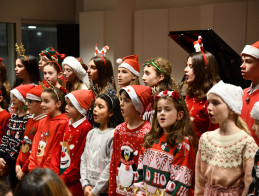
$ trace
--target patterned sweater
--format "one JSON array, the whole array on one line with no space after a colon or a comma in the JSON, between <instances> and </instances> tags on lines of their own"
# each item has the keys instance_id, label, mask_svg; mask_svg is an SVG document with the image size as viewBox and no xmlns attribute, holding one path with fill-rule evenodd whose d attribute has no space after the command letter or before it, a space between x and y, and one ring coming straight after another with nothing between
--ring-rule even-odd
<instances>
[{"instance_id":1,"label":"patterned sweater","mask_svg":"<svg viewBox=\"0 0 259 196\"><path fill-rule=\"evenodd\" d=\"M253 179L251 184L249 188L248 195L249 196L259 196L259 150L257 150L257 151L254 158L254 165L252 171L252 179Z\"/></svg>"},{"instance_id":2,"label":"patterned sweater","mask_svg":"<svg viewBox=\"0 0 259 196\"><path fill-rule=\"evenodd\" d=\"M127 128L127 121L117 126L114 133L113 144L113 151L111 159L110 168L109 191L109 195L113 195L132 196L134 195L133 191L134 175L137 169L138 163L139 152L143 143L143 138L145 134L149 131L151 127L149 123L146 120L144 123L135 129L132 130Z\"/></svg>"},{"instance_id":3,"label":"patterned sweater","mask_svg":"<svg viewBox=\"0 0 259 196\"><path fill-rule=\"evenodd\" d=\"M158 140L148 149L142 148L139 158L138 173L136 174L134 186L136 195L142 196L147 195L189 195L189 192L194 175L195 163L195 159L196 155L195 150L187 138L181 143L171 148L167 146L166 139L167 134L165 134Z\"/></svg>"},{"instance_id":4,"label":"patterned sweater","mask_svg":"<svg viewBox=\"0 0 259 196\"><path fill-rule=\"evenodd\" d=\"M213 191L217 191L214 195L220 195L224 191L232 189L233 191L233 187L244 187L241 190L243 196L247 194L249 186L252 180L251 173L253 165L253 161L255 153L258 147L255 142L253 138L244 131L240 131L234 134L227 136L223 136L219 134L219 128L217 130L205 133L201 136L200 140L198 153L196 158L195 181L195 195L204 195L208 189L206 191L205 185L216 187ZM225 189L218 189L223 188Z\"/></svg>"}]
</instances>

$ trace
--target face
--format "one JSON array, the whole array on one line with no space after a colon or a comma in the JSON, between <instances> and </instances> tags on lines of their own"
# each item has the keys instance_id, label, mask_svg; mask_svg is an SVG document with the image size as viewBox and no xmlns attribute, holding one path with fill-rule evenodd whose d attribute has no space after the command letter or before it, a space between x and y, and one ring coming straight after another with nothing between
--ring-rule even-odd
<instances>
[{"instance_id":1,"label":"face","mask_svg":"<svg viewBox=\"0 0 259 196\"><path fill-rule=\"evenodd\" d=\"M75 122L80 119L83 118L82 114L77 110L70 100L71 99L66 98L66 103L65 112L66 110L67 117L72 119L72 122Z\"/></svg>"},{"instance_id":2,"label":"face","mask_svg":"<svg viewBox=\"0 0 259 196\"><path fill-rule=\"evenodd\" d=\"M100 124L103 125L107 124L109 120L110 116L111 116L113 115L109 113L109 109L107 104L106 101L100 98L97 98L94 105L93 115L94 119L95 122Z\"/></svg>"},{"instance_id":3,"label":"face","mask_svg":"<svg viewBox=\"0 0 259 196\"><path fill-rule=\"evenodd\" d=\"M145 66L144 71L144 73L142 79L144 82L146 86L152 87L157 86L159 82L163 80L163 78L164 78L162 74L161 74L158 76L155 70L156 68L152 66L148 67L150 66Z\"/></svg>"},{"instance_id":4,"label":"face","mask_svg":"<svg viewBox=\"0 0 259 196\"><path fill-rule=\"evenodd\" d=\"M20 109L22 109L24 105L22 101L20 101L14 94L12 98L13 107L19 110Z\"/></svg>"},{"instance_id":5,"label":"face","mask_svg":"<svg viewBox=\"0 0 259 196\"><path fill-rule=\"evenodd\" d=\"M122 92L120 96L120 102L121 112L124 118L136 115L138 113L135 108L132 102L132 100L125 95L125 92Z\"/></svg>"},{"instance_id":6,"label":"face","mask_svg":"<svg viewBox=\"0 0 259 196\"><path fill-rule=\"evenodd\" d=\"M252 80L250 81L258 80L259 76L259 59L257 59L251 56L247 55L243 55L242 58L242 63L240 67L241 69L241 74L245 80Z\"/></svg>"},{"instance_id":7,"label":"face","mask_svg":"<svg viewBox=\"0 0 259 196\"><path fill-rule=\"evenodd\" d=\"M178 112L175 107L173 101L168 99L160 99L157 103L157 118L159 125L163 128L165 133L169 133L170 131L170 127L175 124L177 120L181 120L184 114L184 112L182 111Z\"/></svg>"},{"instance_id":8,"label":"face","mask_svg":"<svg viewBox=\"0 0 259 196\"><path fill-rule=\"evenodd\" d=\"M22 61L18 58L16 61L15 70L16 76L21 79L23 79L28 76L28 75L27 71L25 67L22 63Z\"/></svg>"},{"instance_id":9,"label":"face","mask_svg":"<svg viewBox=\"0 0 259 196\"><path fill-rule=\"evenodd\" d=\"M259 120L254 120L254 125L253 123L252 129L256 132L254 133L258 136L256 137L259 137Z\"/></svg>"},{"instance_id":10,"label":"face","mask_svg":"<svg viewBox=\"0 0 259 196\"><path fill-rule=\"evenodd\" d=\"M193 82L195 78L195 76L192 63L192 59L190 56L187 61L187 65L185 69L184 68L185 76L185 80L187 84L189 84Z\"/></svg>"},{"instance_id":11,"label":"face","mask_svg":"<svg viewBox=\"0 0 259 196\"><path fill-rule=\"evenodd\" d=\"M122 86L123 87L129 85L136 77L133 73L128 70L128 69L120 67L119 69L118 67L118 85Z\"/></svg>"},{"instance_id":12,"label":"face","mask_svg":"<svg viewBox=\"0 0 259 196\"><path fill-rule=\"evenodd\" d=\"M72 68L69 66L65 64L63 67L63 74L65 78L66 82L73 82L76 78L76 76Z\"/></svg>"},{"instance_id":13,"label":"face","mask_svg":"<svg viewBox=\"0 0 259 196\"><path fill-rule=\"evenodd\" d=\"M43 69L49 61L47 58L41 56L40 59L39 64L39 68L43 73L44 70Z\"/></svg>"},{"instance_id":14,"label":"face","mask_svg":"<svg viewBox=\"0 0 259 196\"><path fill-rule=\"evenodd\" d=\"M44 79L49 82L54 86L56 86L56 84L58 80L58 79L60 76L60 74L58 74L54 67L49 65L46 65L44 68Z\"/></svg>"},{"instance_id":15,"label":"face","mask_svg":"<svg viewBox=\"0 0 259 196\"><path fill-rule=\"evenodd\" d=\"M42 102L41 103L41 107L43 111L44 114L48 114L51 115L55 113L59 108L61 104L58 102L57 102L52 98L51 93L45 92L44 91L41 95Z\"/></svg>"},{"instance_id":16,"label":"face","mask_svg":"<svg viewBox=\"0 0 259 196\"><path fill-rule=\"evenodd\" d=\"M222 123L228 119L229 117L230 110L226 104L219 96L212 93L210 93L207 100L208 106L207 108L209 117L212 123Z\"/></svg>"},{"instance_id":17,"label":"face","mask_svg":"<svg viewBox=\"0 0 259 196\"><path fill-rule=\"evenodd\" d=\"M88 74L89 80L91 80L95 83L97 82L98 78L98 71L96 65L95 65L93 60L91 60L89 64L87 72Z\"/></svg>"},{"instance_id":18,"label":"face","mask_svg":"<svg viewBox=\"0 0 259 196\"><path fill-rule=\"evenodd\" d=\"M42 113L41 105L41 101L37 101L28 99L26 101L26 107L30 114L35 114Z\"/></svg>"}]
</instances>

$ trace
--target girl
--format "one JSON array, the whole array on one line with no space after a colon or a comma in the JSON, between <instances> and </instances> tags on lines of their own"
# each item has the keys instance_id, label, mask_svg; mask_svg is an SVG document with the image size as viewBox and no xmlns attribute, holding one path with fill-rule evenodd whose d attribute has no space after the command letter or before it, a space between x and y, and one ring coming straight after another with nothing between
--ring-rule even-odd
<instances>
[{"instance_id":1,"label":"girl","mask_svg":"<svg viewBox=\"0 0 259 196\"><path fill-rule=\"evenodd\" d=\"M192 130L190 123L190 120L187 107L182 97L180 97L177 91L166 91L161 92L155 96L156 104L155 108L155 113L152 125L151 131L145 135L143 147L140 153L138 169L134 186L135 186L137 195L190 195L190 189L193 185L192 182L194 175L196 152L195 154L196 137Z\"/></svg>"},{"instance_id":2,"label":"girl","mask_svg":"<svg viewBox=\"0 0 259 196\"><path fill-rule=\"evenodd\" d=\"M230 84L225 84L222 80L208 91L207 97L208 103L208 113L212 123L219 123L219 129L207 132L202 135L200 139L198 152L196 160L195 181L195 195L240 195L244 196L247 195L249 186L252 180L251 173L255 153L258 147L252 137L248 135L249 131L245 123L238 115L240 115L242 107L242 98L243 92L241 88Z\"/></svg>"},{"instance_id":3,"label":"girl","mask_svg":"<svg viewBox=\"0 0 259 196\"><path fill-rule=\"evenodd\" d=\"M121 59L120 58L115 61L119 64L118 71L118 81L119 89L120 89L129 85L138 85L140 84L139 79L140 72L140 68L139 64L138 57L137 55L129 55L131 56L127 56Z\"/></svg>"},{"instance_id":4,"label":"girl","mask_svg":"<svg viewBox=\"0 0 259 196\"><path fill-rule=\"evenodd\" d=\"M43 90L42 86L38 85L27 92L26 97L27 102L26 106L29 113L32 114L32 118L28 120L28 121L25 127L24 137L23 137L21 149L17 158L16 163L16 176L20 181L23 177L28 171L29 158L33 141L36 131L37 133L39 123L41 119L42 119L46 116L43 112L41 108L41 94Z\"/></svg>"},{"instance_id":5,"label":"girl","mask_svg":"<svg viewBox=\"0 0 259 196\"><path fill-rule=\"evenodd\" d=\"M11 114L7 112L7 109L8 105L6 103L7 93L4 86L2 85L0 85L0 142L2 138L5 133L6 133L7 125L9 122L9 121Z\"/></svg>"},{"instance_id":6,"label":"girl","mask_svg":"<svg viewBox=\"0 0 259 196\"><path fill-rule=\"evenodd\" d=\"M144 73L142 78L146 86L148 86L154 89L158 92L168 89L175 89L176 85L175 81L172 77L172 65L165 59L161 57L157 57L159 58L149 59L151 60L146 60L144 64ZM143 116L143 120L148 120L151 124L154 111L153 108L153 103L147 107L147 108Z\"/></svg>"},{"instance_id":7,"label":"girl","mask_svg":"<svg viewBox=\"0 0 259 196\"><path fill-rule=\"evenodd\" d=\"M88 121L85 116L87 111L91 104L94 99L94 95L92 91L88 90L76 90L66 95L66 114L70 119L62 137L59 143L57 150L54 151L58 152L53 156L52 161L52 165L51 169L60 175L60 176L69 188L73 195L84 196L81 186L79 179L80 179L80 158L84 148L87 134L92 129L92 125Z\"/></svg>"},{"instance_id":8,"label":"girl","mask_svg":"<svg viewBox=\"0 0 259 196\"><path fill-rule=\"evenodd\" d=\"M39 123L37 133L35 134L34 141L32 145L32 150L31 154L29 158L29 171L30 171L37 167L44 167L51 168L51 160L54 150L59 144L60 138L63 134L64 130L67 125L67 119L66 114L64 114L65 110L65 92L60 89L56 87L49 88L45 88L40 96L42 101L41 106L43 113L47 114L46 118L42 119Z\"/></svg>"},{"instance_id":9,"label":"girl","mask_svg":"<svg viewBox=\"0 0 259 196\"><path fill-rule=\"evenodd\" d=\"M71 56L67 56L62 63L63 71L64 76L66 80L66 88L68 92L70 92L74 90L87 89L88 89L89 83L88 75L87 74L85 70L79 61L75 58Z\"/></svg>"},{"instance_id":10,"label":"girl","mask_svg":"<svg viewBox=\"0 0 259 196\"><path fill-rule=\"evenodd\" d=\"M109 175L110 167L110 160L112 152L112 143L115 127L124 121L120 110L119 99L114 95L100 94L95 101L93 113L94 115L95 128L88 133L86 143L84 151L81 157L81 163L80 170L81 178L80 180L85 194L90 196L95 195L100 195L102 192L107 194L108 190Z\"/></svg>"},{"instance_id":11,"label":"girl","mask_svg":"<svg viewBox=\"0 0 259 196\"><path fill-rule=\"evenodd\" d=\"M113 149L110 166L109 193L109 195L134 195L133 186L134 178L134 174L137 168L139 151L142 145L144 135L149 131L151 127L149 123L141 118L141 116L145 110L147 106L151 103L151 88L149 87L137 85L129 85L131 86L123 87L120 91L120 101L121 110L123 117L128 120L116 127L114 134L113 143Z\"/></svg>"},{"instance_id":12,"label":"girl","mask_svg":"<svg viewBox=\"0 0 259 196\"><path fill-rule=\"evenodd\" d=\"M49 61L43 69L44 74L44 78L46 82L50 83L51 85L56 87L59 88L62 86L62 88L65 84L64 83L60 78L62 75L62 71L61 67L57 62L53 61ZM49 85L47 84L46 86L48 87Z\"/></svg>"},{"instance_id":13,"label":"girl","mask_svg":"<svg viewBox=\"0 0 259 196\"><path fill-rule=\"evenodd\" d=\"M39 69L38 71L37 59L33 56L29 55L27 56L20 56L16 61L15 69L16 77L13 87L14 88L22 84L37 84L41 81L40 76Z\"/></svg>"},{"instance_id":14,"label":"girl","mask_svg":"<svg viewBox=\"0 0 259 196\"><path fill-rule=\"evenodd\" d=\"M7 95L9 98L11 88L10 85L9 81L8 80L8 76L6 68L4 64L2 62L3 60L4 59L0 58L0 85L4 85L5 89L6 89Z\"/></svg>"},{"instance_id":15,"label":"girl","mask_svg":"<svg viewBox=\"0 0 259 196\"><path fill-rule=\"evenodd\" d=\"M18 180L16 177L15 168L16 160L21 148L23 136L25 130L25 126L30 117L31 117L30 114L27 114L27 110L25 104L26 93L35 86L30 84L28 85L21 85L10 91L13 106L15 109L17 113L12 115L7 126L7 130L5 134L3 136L0 146L0 166L5 169L8 164L8 167L11 186L13 190L18 182Z\"/></svg>"},{"instance_id":16,"label":"girl","mask_svg":"<svg viewBox=\"0 0 259 196\"><path fill-rule=\"evenodd\" d=\"M211 87L217 83L220 79L218 75L217 67L217 63L215 57L210 53L206 51L205 52L201 51L202 52L194 52L188 56L187 65L184 71L185 73L185 84L187 85L186 94L185 100L187 104L191 119L193 122L195 132L198 140L200 138L201 134L209 130L214 130L219 126L211 124L207 111L207 107L206 94Z\"/></svg>"}]
</instances>

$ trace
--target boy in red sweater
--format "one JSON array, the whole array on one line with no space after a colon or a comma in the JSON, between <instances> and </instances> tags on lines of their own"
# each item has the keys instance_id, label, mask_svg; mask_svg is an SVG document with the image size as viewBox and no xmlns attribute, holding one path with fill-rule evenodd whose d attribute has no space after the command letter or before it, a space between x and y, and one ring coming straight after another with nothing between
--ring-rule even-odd
<instances>
[{"instance_id":1,"label":"boy in red sweater","mask_svg":"<svg viewBox=\"0 0 259 196\"><path fill-rule=\"evenodd\" d=\"M22 146L19 154L16 161L16 175L19 180L21 180L26 173L28 172L29 158L31 151L32 144L34 137L34 136L38 129L38 127L40 120L47 116L44 114L41 108L41 94L43 90L42 86L38 85L27 92L26 96L27 102L27 109L29 113L33 115L31 119L28 120L25 127L24 137L22 142Z\"/></svg>"},{"instance_id":2,"label":"boy in red sweater","mask_svg":"<svg viewBox=\"0 0 259 196\"><path fill-rule=\"evenodd\" d=\"M138 163L138 155L140 150L142 146L144 135L149 131L151 127L148 121L142 120L141 115L145 112L146 108L151 102L151 88L146 86L136 85L129 85L131 86L123 87L120 91L120 101L121 111L123 116L127 121L117 126L114 133L113 144L113 151L111 159L110 168L109 191L109 195L134 195L133 187L134 179L134 175L137 169Z\"/></svg>"},{"instance_id":3,"label":"boy in red sweater","mask_svg":"<svg viewBox=\"0 0 259 196\"><path fill-rule=\"evenodd\" d=\"M243 98L243 106L240 117L246 122L251 133L257 144L258 146L259 144L259 139L252 128L255 119L251 118L250 113L254 105L258 100L259 102L259 41L258 41L251 45L246 45L241 54L242 56L242 60L243 62L241 66L240 65L242 77L246 80L251 80L251 83L252 82L250 87L243 90L244 93Z\"/></svg>"}]
</instances>

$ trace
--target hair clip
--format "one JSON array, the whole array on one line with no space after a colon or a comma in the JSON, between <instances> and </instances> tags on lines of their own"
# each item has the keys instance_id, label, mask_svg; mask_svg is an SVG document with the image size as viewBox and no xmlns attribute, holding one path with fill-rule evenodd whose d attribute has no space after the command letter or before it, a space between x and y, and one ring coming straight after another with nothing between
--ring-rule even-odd
<instances>
[{"instance_id":1,"label":"hair clip","mask_svg":"<svg viewBox=\"0 0 259 196\"><path fill-rule=\"evenodd\" d=\"M199 34L198 39L198 40L193 42L194 48L196 52L201 52L204 58L205 68L207 65L207 61L206 56L203 50L203 47L202 38Z\"/></svg>"},{"instance_id":2,"label":"hair clip","mask_svg":"<svg viewBox=\"0 0 259 196\"><path fill-rule=\"evenodd\" d=\"M26 49L25 49L23 44L21 43L20 47L17 43L15 44L16 50L16 51L19 57L24 57L26 61L27 59L29 61L26 55L25 54Z\"/></svg>"},{"instance_id":3,"label":"hair clip","mask_svg":"<svg viewBox=\"0 0 259 196\"><path fill-rule=\"evenodd\" d=\"M163 75L163 71L154 63L154 59L150 59L149 61L147 58L147 61L146 59L143 65L143 66L150 65L152 64L155 68L156 67Z\"/></svg>"},{"instance_id":4,"label":"hair clip","mask_svg":"<svg viewBox=\"0 0 259 196\"><path fill-rule=\"evenodd\" d=\"M0 59L0 65L5 69L6 69L3 63L2 64L3 59L1 57Z\"/></svg>"},{"instance_id":5,"label":"hair clip","mask_svg":"<svg viewBox=\"0 0 259 196\"><path fill-rule=\"evenodd\" d=\"M66 89L62 86L60 86L60 90L62 90L66 95Z\"/></svg>"},{"instance_id":6,"label":"hair clip","mask_svg":"<svg viewBox=\"0 0 259 196\"><path fill-rule=\"evenodd\" d=\"M181 103L182 100L179 98L179 96L178 92L174 91L170 91L166 90L164 91L163 91L158 94L156 94L154 98L156 102L162 97L167 97L167 96L172 98L174 100L179 103Z\"/></svg>"}]
</instances>

